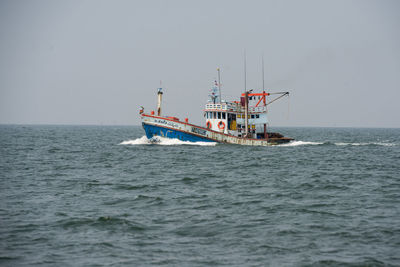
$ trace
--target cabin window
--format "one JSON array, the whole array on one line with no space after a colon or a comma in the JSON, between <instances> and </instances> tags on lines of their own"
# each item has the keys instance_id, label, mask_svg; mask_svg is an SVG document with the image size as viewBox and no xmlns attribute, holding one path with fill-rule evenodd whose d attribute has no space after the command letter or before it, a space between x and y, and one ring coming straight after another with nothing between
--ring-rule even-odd
<instances>
[{"instance_id":1,"label":"cabin window","mask_svg":"<svg viewBox=\"0 0 400 267\"><path fill-rule=\"evenodd\" d=\"M216 119L216 112L213 112L213 119Z\"/></svg>"},{"instance_id":2,"label":"cabin window","mask_svg":"<svg viewBox=\"0 0 400 267\"><path fill-rule=\"evenodd\" d=\"M255 117L255 115L251 115L251 119L254 119Z\"/></svg>"},{"instance_id":3,"label":"cabin window","mask_svg":"<svg viewBox=\"0 0 400 267\"><path fill-rule=\"evenodd\" d=\"M218 112L218 119L221 119L221 112Z\"/></svg>"},{"instance_id":4,"label":"cabin window","mask_svg":"<svg viewBox=\"0 0 400 267\"><path fill-rule=\"evenodd\" d=\"M238 123L237 128L241 128L241 124L239 124Z\"/></svg>"},{"instance_id":5,"label":"cabin window","mask_svg":"<svg viewBox=\"0 0 400 267\"><path fill-rule=\"evenodd\" d=\"M260 117L258 113L256 116L255 114L256 118L258 118Z\"/></svg>"},{"instance_id":6,"label":"cabin window","mask_svg":"<svg viewBox=\"0 0 400 267\"><path fill-rule=\"evenodd\" d=\"M224 119L225 121L226 117L226 113L224 111L222 114L222 119Z\"/></svg>"}]
</instances>

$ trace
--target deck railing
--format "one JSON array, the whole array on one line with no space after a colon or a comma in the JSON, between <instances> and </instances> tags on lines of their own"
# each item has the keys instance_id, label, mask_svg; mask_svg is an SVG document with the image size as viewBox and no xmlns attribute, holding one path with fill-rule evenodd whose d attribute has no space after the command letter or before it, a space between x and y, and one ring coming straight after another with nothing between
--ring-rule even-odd
<instances>
[{"instance_id":1,"label":"deck railing","mask_svg":"<svg viewBox=\"0 0 400 267\"><path fill-rule=\"evenodd\" d=\"M235 103L219 103L215 104L206 104L205 108L206 112L208 110L214 110L231 111L240 113L244 113L245 110L243 109L245 108L240 105ZM259 106L257 107L249 107L249 113L259 113L266 112L267 110L266 106Z\"/></svg>"}]
</instances>

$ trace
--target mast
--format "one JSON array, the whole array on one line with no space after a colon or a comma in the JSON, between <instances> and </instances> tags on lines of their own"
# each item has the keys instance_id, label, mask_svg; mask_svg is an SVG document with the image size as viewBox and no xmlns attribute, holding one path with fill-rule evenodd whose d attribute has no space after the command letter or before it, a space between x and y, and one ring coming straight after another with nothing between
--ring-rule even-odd
<instances>
[{"instance_id":1,"label":"mast","mask_svg":"<svg viewBox=\"0 0 400 267\"><path fill-rule=\"evenodd\" d=\"M247 138L249 134L248 127L248 93L249 92L245 91L245 137Z\"/></svg>"},{"instance_id":2,"label":"mast","mask_svg":"<svg viewBox=\"0 0 400 267\"><path fill-rule=\"evenodd\" d=\"M248 98L247 85L246 74L247 76L246 61L246 49L244 52L244 80L245 98L245 138L247 138L249 134L248 127Z\"/></svg>"},{"instance_id":3,"label":"mast","mask_svg":"<svg viewBox=\"0 0 400 267\"><path fill-rule=\"evenodd\" d=\"M218 82L219 96L219 102L222 103L221 93L221 89L220 74L220 68L217 68L218 74Z\"/></svg>"},{"instance_id":4,"label":"mast","mask_svg":"<svg viewBox=\"0 0 400 267\"><path fill-rule=\"evenodd\" d=\"M264 76L265 78L264 65L264 58L262 55L262 77L263 93L263 103L266 108L266 103L265 86L265 81ZM266 120L264 124L264 139L267 139L268 141L267 126L267 115L265 119Z\"/></svg>"},{"instance_id":5,"label":"mast","mask_svg":"<svg viewBox=\"0 0 400 267\"><path fill-rule=\"evenodd\" d=\"M264 58L262 55L262 81L263 91L265 91L265 87L264 76Z\"/></svg>"},{"instance_id":6,"label":"mast","mask_svg":"<svg viewBox=\"0 0 400 267\"><path fill-rule=\"evenodd\" d=\"M160 88L158 88L158 96L157 111L157 115L160 116L161 116L161 110L162 94L163 94L161 84L161 80L160 83Z\"/></svg>"},{"instance_id":7,"label":"mast","mask_svg":"<svg viewBox=\"0 0 400 267\"><path fill-rule=\"evenodd\" d=\"M247 89L246 86L247 82L246 81L246 49L244 52L244 89L245 93Z\"/></svg>"}]
</instances>

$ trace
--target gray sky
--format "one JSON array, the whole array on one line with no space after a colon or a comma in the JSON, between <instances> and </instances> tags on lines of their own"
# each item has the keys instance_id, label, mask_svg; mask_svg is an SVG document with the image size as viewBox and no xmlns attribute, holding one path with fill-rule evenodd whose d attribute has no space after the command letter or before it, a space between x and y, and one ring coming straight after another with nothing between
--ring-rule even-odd
<instances>
[{"instance_id":1,"label":"gray sky","mask_svg":"<svg viewBox=\"0 0 400 267\"><path fill-rule=\"evenodd\" d=\"M222 99L237 100L244 87L243 70L243 51L247 50L247 89L258 89L262 87L261 56L265 55L265 86L272 91L290 90L290 98L271 105L269 113L271 126L323 126L400 127L400 1L353 1L349 0L321 1L208 1L152 1L97 1L42 1L0 0L0 123L37 124L107 124L140 125L138 110L142 104L148 112L156 108L156 89L162 79L164 90L163 114L182 118L188 117L191 122L203 124L202 110L219 66L222 71Z\"/></svg>"}]
</instances>

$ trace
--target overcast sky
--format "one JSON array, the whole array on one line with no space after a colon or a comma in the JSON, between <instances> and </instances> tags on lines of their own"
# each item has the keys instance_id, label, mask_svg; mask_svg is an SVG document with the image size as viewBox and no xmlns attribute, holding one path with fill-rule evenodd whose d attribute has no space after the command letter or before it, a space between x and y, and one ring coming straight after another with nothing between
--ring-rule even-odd
<instances>
[{"instance_id":1,"label":"overcast sky","mask_svg":"<svg viewBox=\"0 0 400 267\"><path fill-rule=\"evenodd\" d=\"M204 124L203 109L208 97L209 90L217 76L216 69L221 68L223 100L237 100L244 88L243 53L247 53L247 89L262 89L261 56L265 58L265 84L269 91L290 91L290 98L271 104L269 112L271 125L288 126L400 127L400 1L353 1L349 0L319 1L221 1L217 0L185 1L127 1L118 0L108 1L42 1L0 0L0 123L33 124L83 124L140 125L139 109L142 105L148 113L156 108L156 91L161 79L164 89L163 114L183 118L188 117L191 122Z\"/></svg>"}]
</instances>

